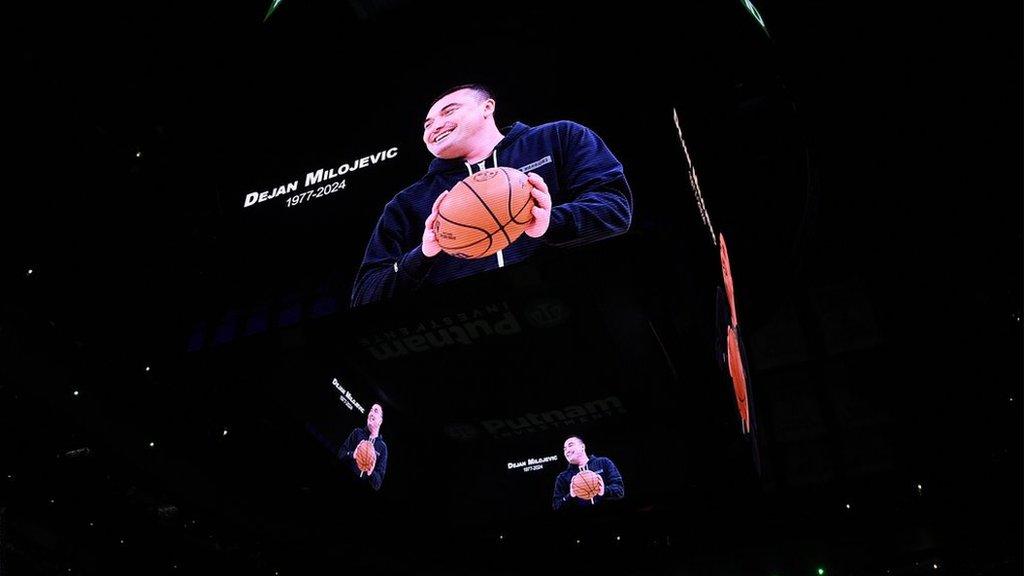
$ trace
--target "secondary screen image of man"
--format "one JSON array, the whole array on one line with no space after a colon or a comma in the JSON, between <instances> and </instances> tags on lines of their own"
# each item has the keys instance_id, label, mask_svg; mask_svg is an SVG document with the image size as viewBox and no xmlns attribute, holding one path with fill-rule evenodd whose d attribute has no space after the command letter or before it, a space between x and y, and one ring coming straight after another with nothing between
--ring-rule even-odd
<instances>
[{"instance_id":1,"label":"secondary screen image of man","mask_svg":"<svg viewBox=\"0 0 1024 576\"><path fill-rule=\"evenodd\" d=\"M604 501L621 499L624 495L623 479L613 461L606 457L588 456L585 443L579 437L570 437L564 442L563 451L568 464L567 468L556 477L552 504L555 511L566 507L589 507ZM595 473L598 484L598 489L596 495L577 494L573 484L573 477L586 470Z\"/></svg>"},{"instance_id":2,"label":"secondary screen image of man","mask_svg":"<svg viewBox=\"0 0 1024 576\"><path fill-rule=\"evenodd\" d=\"M369 242L354 283L351 301L353 306L383 300L429 286L521 261L545 246L574 246L626 233L632 220L632 197L622 166L598 135L589 128L570 121L559 121L531 127L517 121L500 131L495 120L496 103L488 88L473 84L449 89L431 104L423 124L422 141L434 158L422 179L401 191L386 205ZM442 196L464 178L478 171L498 167L514 168L527 174L533 189L532 220L521 237L496 255L478 259L461 259L442 252L432 229Z\"/></svg>"},{"instance_id":3,"label":"secondary screen image of man","mask_svg":"<svg viewBox=\"0 0 1024 576\"><path fill-rule=\"evenodd\" d=\"M354 474L361 478L366 478L375 490L380 490L386 470L388 458L388 450L386 444L379 434L380 428L383 421L383 410L379 404L374 404L368 412L366 426L354 429L349 435L337 453L342 462L347 460ZM358 464L356 451L365 443L372 449L368 454L371 454L369 470L361 470Z\"/></svg>"}]
</instances>

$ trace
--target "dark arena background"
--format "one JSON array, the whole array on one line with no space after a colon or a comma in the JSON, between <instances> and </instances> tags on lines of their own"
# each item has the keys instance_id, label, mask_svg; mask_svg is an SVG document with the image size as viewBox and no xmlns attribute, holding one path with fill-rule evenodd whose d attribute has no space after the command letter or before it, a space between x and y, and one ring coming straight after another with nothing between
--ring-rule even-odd
<instances>
[{"instance_id":1,"label":"dark arena background","mask_svg":"<svg viewBox=\"0 0 1024 576\"><path fill-rule=\"evenodd\" d=\"M0 285L0 575L109 574L553 574L828 576L1021 574L1022 228L1021 7L729 0L652 4L264 0L260 2L23 3L8 7L7 190L0 209L3 251ZM552 225L541 239L523 236L497 255L477 260L433 256L454 274L399 284L421 258L422 212L394 216L392 199L429 172L423 126L436 96L467 82L489 86L496 126L507 136L516 122L559 134L558 144L518 161L499 143L494 163L540 174L553 191ZM366 249L403 226L413 238L381 265L383 289L361 289ZM561 205L605 210L621 182L617 224L596 224ZM356 444L376 430L370 414L382 414L370 469ZM602 152L621 164L624 182L594 173ZM602 493L576 493L586 472L600 477ZM577 226L579 237L555 243L557 226ZM455 161L451 183L481 169ZM572 460L582 443L590 462Z\"/></svg>"}]
</instances>

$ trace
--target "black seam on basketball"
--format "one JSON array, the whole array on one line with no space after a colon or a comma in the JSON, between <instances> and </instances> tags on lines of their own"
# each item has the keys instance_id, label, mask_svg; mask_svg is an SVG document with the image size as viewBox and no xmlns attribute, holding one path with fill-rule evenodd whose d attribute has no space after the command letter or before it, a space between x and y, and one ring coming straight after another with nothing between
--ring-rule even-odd
<instances>
[{"instance_id":1,"label":"black seam on basketball","mask_svg":"<svg viewBox=\"0 0 1024 576\"><path fill-rule=\"evenodd\" d=\"M488 235L487 237L488 245L481 254L485 254L490 250L493 245L493 235Z\"/></svg>"},{"instance_id":2,"label":"black seam on basketball","mask_svg":"<svg viewBox=\"0 0 1024 576\"><path fill-rule=\"evenodd\" d=\"M508 185L507 206L508 214L511 221L515 219L512 213L512 182L510 177L504 168L499 168L506 177L506 180Z\"/></svg>"},{"instance_id":3,"label":"black seam on basketball","mask_svg":"<svg viewBox=\"0 0 1024 576\"><path fill-rule=\"evenodd\" d=\"M500 231L505 235L508 244L512 244L512 241L505 230L504 227L484 200L480 196L471 185L464 181L462 181L478 199L483 207L484 207L498 226Z\"/></svg>"},{"instance_id":4,"label":"black seam on basketball","mask_svg":"<svg viewBox=\"0 0 1024 576\"><path fill-rule=\"evenodd\" d=\"M518 221L517 217L532 201L532 194L528 195L524 204L520 209L513 214L512 211L512 184L511 179L504 168L499 168L504 172L509 183L508 208L511 222L522 225L529 223L529 219L522 222ZM532 220L532 213L531 218Z\"/></svg>"},{"instance_id":5,"label":"black seam on basketball","mask_svg":"<svg viewBox=\"0 0 1024 576\"><path fill-rule=\"evenodd\" d=\"M512 222L519 224L526 224L530 222L530 219L525 221L521 222L517 220L517 216L523 212L533 201L531 194L527 199L523 206L518 210L512 218ZM531 218L532 220L532 212L530 212Z\"/></svg>"},{"instance_id":6,"label":"black seam on basketball","mask_svg":"<svg viewBox=\"0 0 1024 576\"><path fill-rule=\"evenodd\" d=\"M452 224L480 231L485 234L486 238L490 238L493 234L482 228L457 222L446 217L438 211L438 217ZM447 250L455 250L474 245L482 241L482 238L464 246L454 247L443 246L441 247Z\"/></svg>"},{"instance_id":7,"label":"black seam on basketball","mask_svg":"<svg viewBox=\"0 0 1024 576\"><path fill-rule=\"evenodd\" d=\"M493 235L489 235L473 243L460 247L459 249L467 248L475 245L487 240L488 244L486 248L481 252L481 256L475 256L469 258L479 258L490 250L493 245ZM455 248L450 250L456 250Z\"/></svg>"}]
</instances>

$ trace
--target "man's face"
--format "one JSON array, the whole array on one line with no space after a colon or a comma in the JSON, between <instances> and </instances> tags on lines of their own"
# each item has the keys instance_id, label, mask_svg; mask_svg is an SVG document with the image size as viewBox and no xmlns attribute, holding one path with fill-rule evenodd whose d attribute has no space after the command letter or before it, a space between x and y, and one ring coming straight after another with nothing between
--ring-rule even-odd
<instances>
[{"instance_id":1,"label":"man's face","mask_svg":"<svg viewBox=\"0 0 1024 576\"><path fill-rule=\"evenodd\" d=\"M482 133L489 120L489 116L493 111L494 101L489 99L481 99L481 94L469 89L462 89L447 95L442 98L431 107L424 122L423 140L427 148L434 156L444 159L463 158L470 152L470 143L475 136Z\"/></svg>"},{"instance_id":2,"label":"man's face","mask_svg":"<svg viewBox=\"0 0 1024 576\"><path fill-rule=\"evenodd\" d=\"M374 404L369 411L367 418L367 427L371 430L378 430L383 420L382 409L379 404Z\"/></svg>"},{"instance_id":3,"label":"man's face","mask_svg":"<svg viewBox=\"0 0 1024 576\"><path fill-rule=\"evenodd\" d=\"M580 465L585 455L585 444L578 438L573 437L566 440L563 447L565 459L571 464Z\"/></svg>"}]
</instances>

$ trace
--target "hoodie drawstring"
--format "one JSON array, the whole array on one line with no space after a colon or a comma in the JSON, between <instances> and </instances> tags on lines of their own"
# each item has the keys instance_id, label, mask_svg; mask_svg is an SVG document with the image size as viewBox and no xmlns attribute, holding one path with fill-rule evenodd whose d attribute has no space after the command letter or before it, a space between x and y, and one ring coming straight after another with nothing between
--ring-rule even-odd
<instances>
[{"instance_id":1,"label":"hoodie drawstring","mask_svg":"<svg viewBox=\"0 0 1024 576\"><path fill-rule=\"evenodd\" d=\"M497 149L495 149L492 154L491 159L494 165L493 167L496 168L498 167L498 156ZM470 176L473 174L473 169L472 165L468 162L463 161L465 165ZM486 170L486 159L477 164L480 171Z\"/></svg>"}]
</instances>

